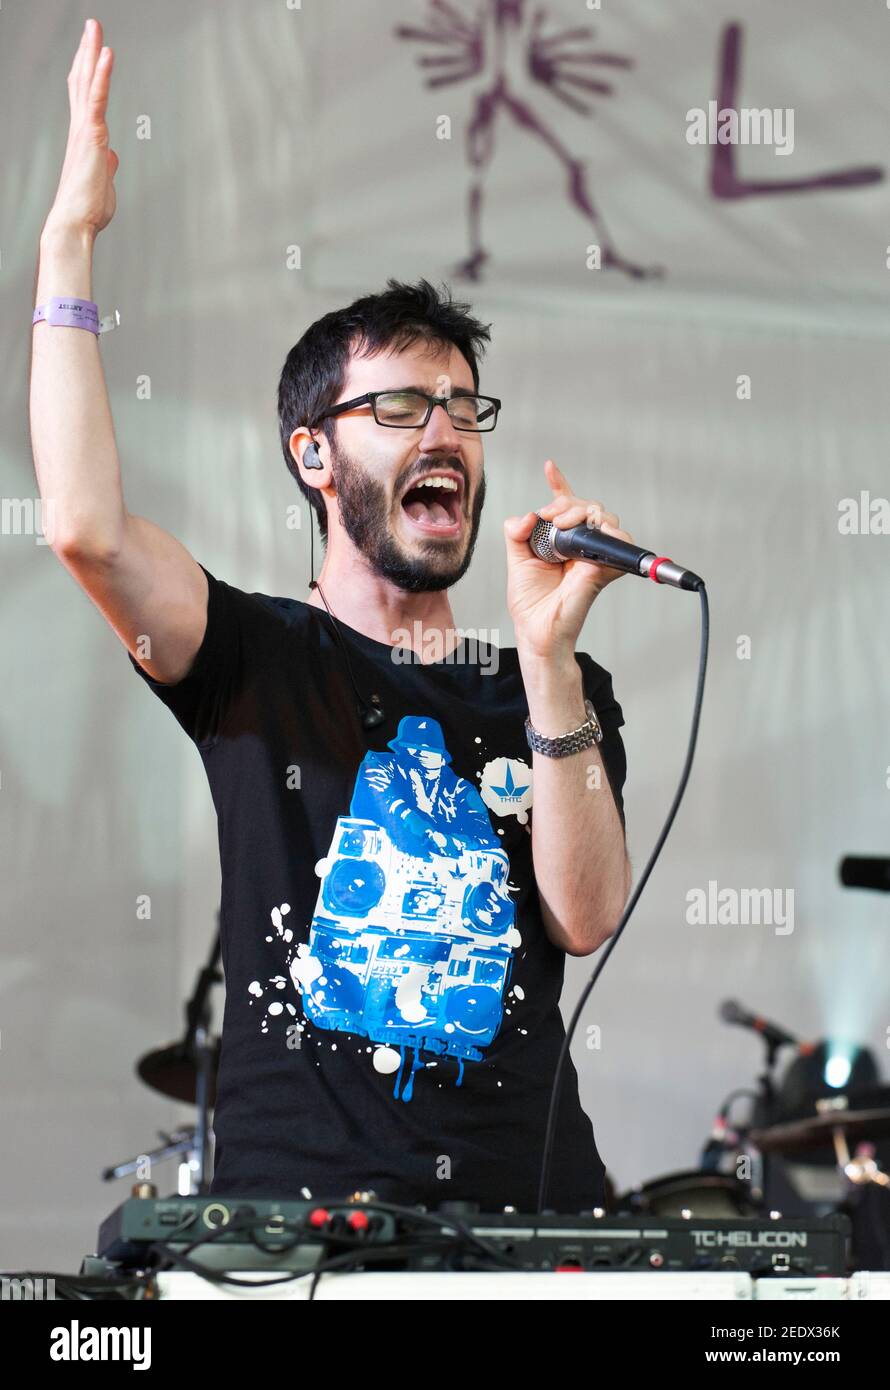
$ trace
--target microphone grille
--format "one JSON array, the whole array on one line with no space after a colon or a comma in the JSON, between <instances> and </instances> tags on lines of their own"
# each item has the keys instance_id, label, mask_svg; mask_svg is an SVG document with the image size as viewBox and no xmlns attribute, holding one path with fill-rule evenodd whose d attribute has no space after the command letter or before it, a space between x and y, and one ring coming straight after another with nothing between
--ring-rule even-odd
<instances>
[{"instance_id":1,"label":"microphone grille","mask_svg":"<svg viewBox=\"0 0 890 1390\"><path fill-rule=\"evenodd\" d=\"M537 557L543 560L556 563L562 563L562 558L555 550L551 542L552 523L540 518L535 524L529 538L529 545Z\"/></svg>"}]
</instances>

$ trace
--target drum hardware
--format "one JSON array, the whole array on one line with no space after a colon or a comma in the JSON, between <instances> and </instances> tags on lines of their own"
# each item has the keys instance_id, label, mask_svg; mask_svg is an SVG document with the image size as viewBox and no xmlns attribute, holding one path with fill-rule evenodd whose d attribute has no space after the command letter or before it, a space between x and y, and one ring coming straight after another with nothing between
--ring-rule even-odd
<instances>
[{"instance_id":1,"label":"drum hardware","mask_svg":"<svg viewBox=\"0 0 890 1390\"><path fill-rule=\"evenodd\" d=\"M149 1088L166 1097L187 1104L195 1104L197 1092L197 1074L193 1055L184 1045L183 1039L150 1050L140 1058L136 1066L137 1075ZM211 1041L210 1046L212 1063L208 1098L211 1109L216 1102L216 1075L218 1068L220 1046L218 1038Z\"/></svg>"},{"instance_id":2,"label":"drum hardware","mask_svg":"<svg viewBox=\"0 0 890 1390\"><path fill-rule=\"evenodd\" d=\"M137 1062L136 1071L141 1080L153 1090L174 1100L196 1105L197 1115L195 1124L178 1128L170 1134L158 1130L162 1145L136 1157L108 1167L101 1174L103 1182L140 1172L147 1167L150 1175L155 1164L176 1157L180 1158L178 1187L181 1195L199 1195L209 1192L212 1166L210 1150L210 1113L215 1103L220 1041L211 1034L211 988L224 980L219 965L221 953L219 914L217 910L217 925L208 959L198 973L193 991L185 1005L186 1031L180 1040L144 1054Z\"/></svg>"},{"instance_id":3,"label":"drum hardware","mask_svg":"<svg viewBox=\"0 0 890 1390\"><path fill-rule=\"evenodd\" d=\"M656 1217L694 1218L703 1220L758 1216L763 1210L762 1203L749 1184L738 1178L705 1169L689 1169L661 1176L623 1194L617 1198L613 1209L616 1214L649 1215Z\"/></svg>"},{"instance_id":4,"label":"drum hardware","mask_svg":"<svg viewBox=\"0 0 890 1390\"><path fill-rule=\"evenodd\" d=\"M154 1173L156 1165L171 1159L180 1158L178 1188L184 1195L192 1192L200 1158L200 1151L196 1142L196 1126L183 1126L169 1134L163 1131L156 1131L163 1141L161 1145L103 1170L100 1176L104 1182L136 1174L141 1179L132 1190L133 1197L143 1195L139 1188L153 1189L147 1195L157 1195L156 1185L151 1180L141 1178L142 1172Z\"/></svg>"},{"instance_id":5,"label":"drum hardware","mask_svg":"<svg viewBox=\"0 0 890 1390\"><path fill-rule=\"evenodd\" d=\"M772 1118L773 1122L751 1130L750 1139L763 1151L793 1158L813 1151L833 1148L839 1165L849 1161L849 1142L854 1141L870 1142L882 1138L890 1138L890 1087L883 1086L851 1088L834 1096L815 1098L800 1114Z\"/></svg>"},{"instance_id":6,"label":"drum hardware","mask_svg":"<svg viewBox=\"0 0 890 1390\"><path fill-rule=\"evenodd\" d=\"M836 1096L815 1099L810 1113L786 1118L752 1132L750 1139L765 1151L791 1158L813 1158L832 1151L846 1194L836 1209L851 1217L856 1268L864 1270L890 1270L890 1176L881 1167L875 1156L875 1140L890 1138L890 1087L854 1087Z\"/></svg>"}]
</instances>

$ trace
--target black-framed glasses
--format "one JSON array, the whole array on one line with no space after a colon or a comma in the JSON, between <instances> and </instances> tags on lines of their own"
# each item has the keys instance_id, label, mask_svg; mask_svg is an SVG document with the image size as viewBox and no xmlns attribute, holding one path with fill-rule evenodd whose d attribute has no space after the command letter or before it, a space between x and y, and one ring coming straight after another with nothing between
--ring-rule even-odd
<instances>
[{"instance_id":1,"label":"black-framed glasses","mask_svg":"<svg viewBox=\"0 0 890 1390\"><path fill-rule=\"evenodd\" d=\"M501 399L460 392L447 397L434 396L412 389L407 390L370 392L348 401L339 403L317 414L314 421L337 415L366 403L371 405L376 422L385 427L411 429L426 426L435 406L442 405L446 410L456 429L471 432L482 432L494 430L501 405Z\"/></svg>"}]
</instances>

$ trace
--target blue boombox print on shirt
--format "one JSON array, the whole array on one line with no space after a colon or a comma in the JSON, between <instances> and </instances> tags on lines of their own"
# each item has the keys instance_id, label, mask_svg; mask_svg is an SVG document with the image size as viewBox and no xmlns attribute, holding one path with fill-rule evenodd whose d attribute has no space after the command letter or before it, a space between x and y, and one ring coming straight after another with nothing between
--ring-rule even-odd
<instances>
[{"instance_id":1,"label":"blue boombox print on shirt","mask_svg":"<svg viewBox=\"0 0 890 1390\"><path fill-rule=\"evenodd\" d=\"M375 1044L374 1065L379 1072L397 1072L394 1094L406 1102L412 1098L414 1070L436 1058L457 1058L460 1085L465 1061L479 1062L501 1025L514 948L520 941L508 885L509 860L492 827L486 806L474 785L453 773L440 724L430 717L404 716L387 752L368 751L358 769L348 816L339 816L328 856L315 866L322 880L307 947L302 947L291 963L291 976L302 995L304 1011L317 1027L366 1037ZM407 1050L414 1049L410 1074L401 1086Z\"/></svg>"}]
</instances>

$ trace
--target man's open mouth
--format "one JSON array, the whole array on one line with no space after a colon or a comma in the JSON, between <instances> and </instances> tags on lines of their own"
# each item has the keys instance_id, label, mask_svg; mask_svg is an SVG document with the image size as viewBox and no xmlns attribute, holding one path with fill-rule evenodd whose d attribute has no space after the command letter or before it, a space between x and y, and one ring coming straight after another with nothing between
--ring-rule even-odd
<instances>
[{"instance_id":1,"label":"man's open mouth","mask_svg":"<svg viewBox=\"0 0 890 1390\"><path fill-rule=\"evenodd\" d=\"M416 527L429 534L453 535L459 532L462 522L463 481L459 476L451 474L431 474L408 489L401 500L402 507L409 519Z\"/></svg>"}]
</instances>

